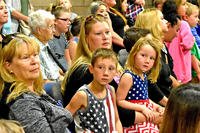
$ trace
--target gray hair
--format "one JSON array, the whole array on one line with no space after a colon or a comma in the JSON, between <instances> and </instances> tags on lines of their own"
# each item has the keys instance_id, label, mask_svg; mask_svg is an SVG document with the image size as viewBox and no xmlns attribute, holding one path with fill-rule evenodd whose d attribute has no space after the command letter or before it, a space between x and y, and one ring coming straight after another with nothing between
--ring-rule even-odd
<instances>
[{"instance_id":1,"label":"gray hair","mask_svg":"<svg viewBox=\"0 0 200 133\"><path fill-rule=\"evenodd\" d=\"M96 13L99 8L99 6L103 5L106 6L106 4L104 2L100 1L96 1L92 2L90 6L90 10L91 14L96 14Z\"/></svg>"},{"instance_id":2,"label":"gray hair","mask_svg":"<svg viewBox=\"0 0 200 133\"><path fill-rule=\"evenodd\" d=\"M33 32L36 31L36 28L41 27L43 28L47 26L47 20L51 20L55 19L55 16L50 13L50 12L43 10L39 9L41 10L38 10L33 12L29 15L28 24L31 28L31 29Z\"/></svg>"}]
</instances>

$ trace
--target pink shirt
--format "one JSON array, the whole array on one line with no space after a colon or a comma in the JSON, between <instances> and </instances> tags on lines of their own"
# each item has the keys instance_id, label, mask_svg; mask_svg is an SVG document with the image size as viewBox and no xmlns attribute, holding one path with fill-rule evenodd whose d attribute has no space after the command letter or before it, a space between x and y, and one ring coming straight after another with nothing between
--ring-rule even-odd
<instances>
[{"instance_id":1,"label":"pink shirt","mask_svg":"<svg viewBox=\"0 0 200 133\"><path fill-rule=\"evenodd\" d=\"M191 32L189 24L185 21L182 20L181 23L180 29L178 32L177 37L174 38L171 43L168 43L167 45L169 52L171 55L173 59L174 67L174 69L173 69L176 75L178 80L179 80L183 83L186 83L190 81L192 77L191 72L191 51L190 51L193 46L195 40Z\"/></svg>"}]
</instances>

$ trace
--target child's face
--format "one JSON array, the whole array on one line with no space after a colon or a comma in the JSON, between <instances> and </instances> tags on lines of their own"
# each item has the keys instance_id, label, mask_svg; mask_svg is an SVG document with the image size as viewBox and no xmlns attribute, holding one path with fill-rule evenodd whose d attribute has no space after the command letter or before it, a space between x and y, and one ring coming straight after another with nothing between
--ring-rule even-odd
<instances>
[{"instance_id":1,"label":"child's face","mask_svg":"<svg viewBox=\"0 0 200 133\"><path fill-rule=\"evenodd\" d=\"M116 61L115 61L111 58L101 58L101 57L97 59L93 67L92 64L89 68L90 71L93 75L94 80L101 85L105 85L109 83L113 80L113 78L116 74Z\"/></svg>"},{"instance_id":2,"label":"child's face","mask_svg":"<svg viewBox=\"0 0 200 133\"><path fill-rule=\"evenodd\" d=\"M146 44L142 46L135 56L134 61L135 59L135 67L138 71L139 72L144 73L142 72L147 72L153 67L156 57L157 53L156 55L156 52L153 47L147 44Z\"/></svg>"},{"instance_id":3,"label":"child's face","mask_svg":"<svg viewBox=\"0 0 200 133\"><path fill-rule=\"evenodd\" d=\"M197 24L199 20L198 15L199 17L199 11L197 10L195 11L194 11L191 15L187 17L187 22L189 23L190 27L195 27Z\"/></svg>"},{"instance_id":4,"label":"child's face","mask_svg":"<svg viewBox=\"0 0 200 133\"><path fill-rule=\"evenodd\" d=\"M71 23L70 18L71 14L67 12L62 12L58 18L56 19L55 20L55 28L56 32L62 33L66 33L69 29L69 27Z\"/></svg>"}]
</instances>

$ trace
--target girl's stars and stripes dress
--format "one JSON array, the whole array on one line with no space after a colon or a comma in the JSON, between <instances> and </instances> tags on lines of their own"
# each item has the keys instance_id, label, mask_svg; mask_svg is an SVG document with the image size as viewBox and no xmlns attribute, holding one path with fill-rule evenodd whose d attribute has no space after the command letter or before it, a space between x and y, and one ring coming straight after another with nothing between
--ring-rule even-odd
<instances>
[{"instance_id":1,"label":"girl's stars and stripes dress","mask_svg":"<svg viewBox=\"0 0 200 133\"><path fill-rule=\"evenodd\" d=\"M126 100L132 103L140 104L144 105L150 109L153 110L153 104L150 103L148 95L148 83L147 76L148 75L144 74L144 80L141 79L140 76L136 75L130 71L128 70L126 70L125 73L128 73L132 75L133 83L133 84L129 91L128 92L127 97L126 95ZM159 129L158 129L157 125L154 124L150 122L145 122L141 123L135 124L130 127L124 127L124 133L155 133L159 133Z\"/></svg>"}]
</instances>

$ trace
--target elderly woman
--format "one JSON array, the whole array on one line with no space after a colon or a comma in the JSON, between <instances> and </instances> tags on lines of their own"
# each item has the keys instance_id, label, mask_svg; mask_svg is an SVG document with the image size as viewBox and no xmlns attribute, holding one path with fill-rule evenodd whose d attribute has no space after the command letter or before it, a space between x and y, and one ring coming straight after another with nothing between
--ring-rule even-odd
<instances>
[{"instance_id":1,"label":"elderly woman","mask_svg":"<svg viewBox=\"0 0 200 133\"><path fill-rule=\"evenodd\" d=\"M62 78L61 74L60 73L61 70L55 61L55 59L49 46L48 41L53 38L54 22L55 17L51 13L44 10L37 10L29 15L29 22L28 20L29 25L31 28L32 32L32 36L37 43L38 43L40 47L40 51L39 55L40 59L41 62L40 62L42 73L43 78L45 82L58 81Z\"/></svg>"},{"instance_id":2,"label":"elderly woman","mask_svg":"<svg viewBox=\"0 0 200 133\"><path fill-rule=\"evenodd\" d=\"M3 88L3 96L9 108L9 118L20 122L24 128L25 132L30 133L64 133L68 132L67 126L72 120L72 116L69 111L56 105L54 100L46 94L42 87L43 85L42 75L40 69L40 65L39 56L40 48L38 44L31 38L24 35L19 35L14 36L9 36L9 38L3 38L8 41L6 42L3 41L1 51L0 67L1 67L0 71L1 77L0 88ZM9 42L10 38L12 40Z\"/></svg>"},{"instance_id":3,"label":"elderly woman","mask_svg":"<svg viewBox=\"0 0 200 133\"><path fill-rule=\"evenodd\" d=\"M0 31L2 35L2 30L1 32L3 25L4 24L8 21L8 13L6 7L6 5L3 0L0 0L0 8L1 6L0 11ZM2 40L2 38L0 34L0 43Z\"/></svg>"}]
</instances>

